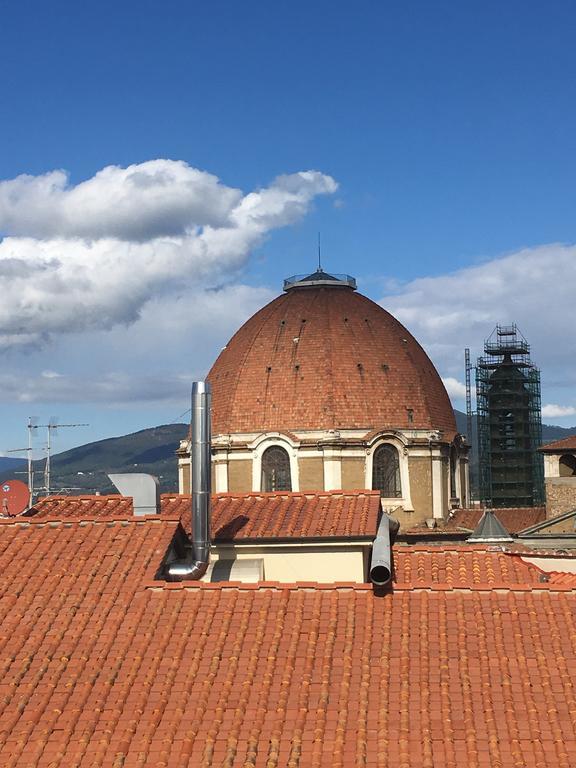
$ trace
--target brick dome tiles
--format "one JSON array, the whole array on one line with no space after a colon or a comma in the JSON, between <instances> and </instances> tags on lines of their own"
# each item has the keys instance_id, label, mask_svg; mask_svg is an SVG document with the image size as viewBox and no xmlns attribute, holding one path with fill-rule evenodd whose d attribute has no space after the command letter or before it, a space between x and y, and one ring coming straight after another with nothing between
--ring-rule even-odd
<instances>
[{"instance_id":1,"label":"brick dome tiles","mask_svg":"<svg viewBox=\"0 0 576 768\"><path fill-rule=\"evenodd\" d=\"M423 428L442 430L448 440L456 433L455 419L448 395L434 366L420 345L401 323L376 303L349 288L319 286L293 289L278 297L251 317L235 334L217 359L208 376L213 388L213 435L254 432L356 429L370 430Z\"/></svg>"}]
</instances>

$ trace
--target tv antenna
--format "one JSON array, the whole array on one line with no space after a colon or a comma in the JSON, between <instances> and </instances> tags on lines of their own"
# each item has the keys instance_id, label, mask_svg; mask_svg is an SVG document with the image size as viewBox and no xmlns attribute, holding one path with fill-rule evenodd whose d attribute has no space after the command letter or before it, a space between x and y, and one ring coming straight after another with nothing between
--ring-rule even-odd
<instances>
[{"instance_id":1,"label":"tv antenna","mask_svg":"<svg viewBox=\"0 0 576 768\"><path fill-rule=\"evenodd\" d=\"M29 426L29 429L38 429L43 428L47 429L46 456L44 475L44 489L46 496L50 496L51 470L51 437L52 433L61 428L72 428L90 426L86 423L58 424L55 419L50 419L48 424Z\"/></svg>"},{"instance_id":2,"label":"tv antenna","mask_svg":"<svg viewBox=\"0 0 576 768\"><path fill-rule=\"evenodd\" d=\"M28 478L29 500L28 506L31 507L33 503L34 483L34 475L32 455L32 429L36 428L33 417L29 417L27 426L28 430L28 444L27 448L9 450L7 453L27 453L27 474Z\"/></svg>"}]
</instances>

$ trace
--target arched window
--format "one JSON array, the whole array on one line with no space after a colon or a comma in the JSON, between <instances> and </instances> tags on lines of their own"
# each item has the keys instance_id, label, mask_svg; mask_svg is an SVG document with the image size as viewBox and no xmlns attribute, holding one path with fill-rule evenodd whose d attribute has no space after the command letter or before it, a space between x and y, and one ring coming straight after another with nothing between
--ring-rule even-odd
<instances>
[{"instance_id":1,"label":"arched window","mask_svg":"<svg viewBox=\"0 0 576 768\"><path fill-rule=\"evenodd\" d=\"M264 451L262 458L261 488L263 492L286 491L291 491L292 487L290 468L290 460L287 451L283 448L279 446L271 446Z\"/></svg>"},{"instance_id":2,"label":"arched window","mask_svg":"<svg viewBox=\"0 0 576 768\"><path fill-rule=\"evenodd\" d=\"M559 462L559 474L564 477L571 476L576 476L576 456L571 454L567 454L560 457Z\"/></svg>"},{"instance_id":3,"label":"arched window","mask_svg":"<svg viewBox=\"0 0 576 768\"><path fill-rule=\"evenodd\" d=\"M385 498L398 498L402 496L400 473L399 457L397 449L393 446L389 444L383 444L376 449L373 457L372 488L380 491L381 496Z\"/></svg>"}]
</instances>

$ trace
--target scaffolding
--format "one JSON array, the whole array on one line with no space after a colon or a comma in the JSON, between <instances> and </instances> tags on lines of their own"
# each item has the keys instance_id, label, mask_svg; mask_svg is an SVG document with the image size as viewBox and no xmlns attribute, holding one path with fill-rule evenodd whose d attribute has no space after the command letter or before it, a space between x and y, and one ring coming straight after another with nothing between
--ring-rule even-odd
<instances>
[{"instance_id":1,"label":"scaffolding","mask_svg":"<svg viewBox=\"0 0 576 768\"><path fill-rule=\"evenodd\" d=\"M507 326L497 325L484 347L485 356L478 359L476 371L477 427L479 462L479 489L482 502L491 508L541 506L544 497L543 460L537 449L541 443L541 415L540 370L529 360L530 347L515 324Z\"/></svg>"}]
</instances>

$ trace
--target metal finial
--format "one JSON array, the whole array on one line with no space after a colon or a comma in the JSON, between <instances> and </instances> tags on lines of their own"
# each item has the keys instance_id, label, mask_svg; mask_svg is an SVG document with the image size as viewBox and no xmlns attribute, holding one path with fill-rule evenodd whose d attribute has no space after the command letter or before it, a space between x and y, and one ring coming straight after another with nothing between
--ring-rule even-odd
<instances>
[{"instance_id":1,"label":"metal finial","mask_svg":"<svg viewBox=\"0 0 576 768\"><path fill-rule=\"evenodd\" d=\"M321 261L321 236L319 231L318 233L318 271L320 272L324 271L322 270Z\"/></svg>"}]
</instances>

